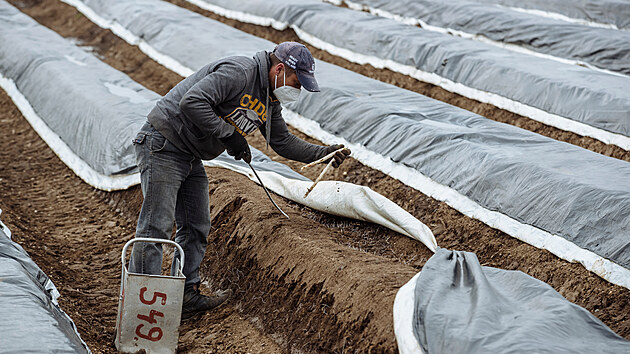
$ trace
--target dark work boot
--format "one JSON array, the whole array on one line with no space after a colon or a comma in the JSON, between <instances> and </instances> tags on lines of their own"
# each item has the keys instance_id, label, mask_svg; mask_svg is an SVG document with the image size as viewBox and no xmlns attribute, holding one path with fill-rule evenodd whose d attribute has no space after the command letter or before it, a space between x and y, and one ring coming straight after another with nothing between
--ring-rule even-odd
<instances>
[{"instance_id":1,"label":"dark work boot","mask_svg":"<svg viewBox=\"0 0 630 354\"><path fill-rule=\"evenodd\" d=\"M182 321L187 320L198 314L200 314L218 307L231 297L232 293L232 290L218 291L215 295L207 296L201 294L198 285L189 285L185 287L183 298L183 304L181 318Z\"/></svg>"}]
</instances>

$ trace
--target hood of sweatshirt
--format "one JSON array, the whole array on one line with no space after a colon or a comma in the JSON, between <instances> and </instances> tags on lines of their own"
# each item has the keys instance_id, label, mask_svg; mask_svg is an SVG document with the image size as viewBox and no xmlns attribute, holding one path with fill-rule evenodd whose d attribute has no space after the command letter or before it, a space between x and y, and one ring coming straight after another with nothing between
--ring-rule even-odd
<instances>
[{"instance_id":1,"label":"hood of sweatshirt","mask_svg":"<svg viewBox=\"0 0 630 354\"><path fill-rule=\"evenodd\" d=\"M268 73L270 69L270 65L269 52L265 51L261 51L256 53L253 58L257 64L259 68L259 77L261 88L266 91L269 87Z\"/></svg>"},{"instance_id":2,"label":"hood of sweatshirt","mask_svg":"<svg viewBox=\"0 0 630 354\"><path fill-rule=\"evenodd\" d=\"M259 78L262 91L266 91L266 101L265 105L267 110L267 120L265 124L266 138L267 148L269 147L271 136L272 107L269 103L269 99L271 94L269 86L269 82L268 75L270 68L271 61L270 60L269 53L266 51L262 51L255 54L254 58L259 68Z\"/></svg>"}]
</instances>

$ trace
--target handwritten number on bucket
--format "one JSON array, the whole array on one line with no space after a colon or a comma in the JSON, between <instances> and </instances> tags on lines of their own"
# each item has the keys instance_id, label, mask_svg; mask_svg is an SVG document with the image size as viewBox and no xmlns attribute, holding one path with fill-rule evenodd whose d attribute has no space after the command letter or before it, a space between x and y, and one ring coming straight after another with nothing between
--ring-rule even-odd
<instances>
[{"instance_id":1,"label":"handwritten number on bucket","mask_svg":"<svg viewBox=\"0 0 630 354\"><path fill-rule=\"evenodd\" d=\"M164 305L166 304L166 299L167 295L164 293L158 292L154 292L152 300L149 301L144 298L144 293L148 290L146 289L148 288L144 287L140 289L140 295L139 293L140 300L143 304L150 305L154 304L157 299L155 298L160 297L162 298L161 304Z\"/></svg>"},{"instance_id":2,"label":"handwritten number on bucket","mask_svg":"<svg viewBox=\"0 0 630 354\"><path fill-rule=\"evenodd\" d=\"M135 332L138 337L151 341L159 341L162 337L163 333L160 327L154 327L150 329L147 335L141 333L140 331L143 326L144 328L144 324L139 324L141 325L138 325ZM157 333L157 336L152 336Z\"/></svg>"},{"instance_id":3,"label":"handwritten number on bucket","mask_svg":"<svg viewBox=\"0 0 630 354\"><path fill-rule=\"evenodd\" d=\"M139 324L136 328L135 332L138 337L151 341L158 341L162 338L163 334L161 327L153 327L149 330L147 334L143 334L141 330L144 326L144 324ZM161 305L165 305L167 296L166 294L159 292L155 292L152 299L150 300L145 299L144 294L148 289L144 287L140 289L139 297L140 301L144 304L149 305L153 305L156 301L159 296L162 300L161 301ZM157 319L154 317L164 317L164 313L151 309L148 316L139 314L137 316L138 319L148 322L149 324L153 324L157 323Z\"/></svg>"}]
</instances>

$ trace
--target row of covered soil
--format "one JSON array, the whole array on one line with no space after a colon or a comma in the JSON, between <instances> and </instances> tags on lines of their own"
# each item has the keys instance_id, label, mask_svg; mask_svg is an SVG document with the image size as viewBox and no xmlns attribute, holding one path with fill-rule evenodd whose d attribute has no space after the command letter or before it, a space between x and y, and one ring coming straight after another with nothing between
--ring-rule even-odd
<instances>
[{"instance_id":1,"label":"row of covered soil","mask_svg":"<svg viewBox=\"0 0 630 354\"><path fill-rule=\"evenodd\" d=\"M202 267L205 286L209 289L232 287L237 293L227 307L204 317L200 323L183 325L179 349L194 351L290 351L393 350L396 346L391 321L391 308L397 289L419 271L431 254L423 245L383 228L326 215L274 196L291 216L291 221L282 219L257 186L245 177L223 169L209 168L213 224L207 256ZM47 149L7 97L3 95L2 162L5 167L1 175L3 220L14 232L16 241L22 244L56 283L62 294L60 303L75 321L83 338L95 352L110 351L118 289L119 253L123 243L132 237L141 199L138 186L122 192L99 192L83 183ZM430 227L441 247L475 252L483 265L519 270L548 283L569 300L584 307L625 338L630 338L630 322L625 315L630 305L630 291L602 280L579 265L569 263L478 222L380 172L351 159L328 178L366 185L394 201ZM71 7L57 0L10 1L40 23L92 50L106 62L162 96L182 79L111 33L96 26ZM431 96L497 120L501 120L620 159L628 160L627 152L615 147L558 130L487 105L480 104L396 73L353 64L314 48L309 48L316 57L381 80ZM256 35L278 42L298 39L292 31L278 31L225 19L193 7L183 0L172 0L175 4L189 8ZM249 143L297 171L302 164L286 160L266 149L263 138L258 133ZM304 174L313 180L320 171L308 170ZM315 142L297 131L291 130L294 134Z\"/></svg>"}]
</instances>

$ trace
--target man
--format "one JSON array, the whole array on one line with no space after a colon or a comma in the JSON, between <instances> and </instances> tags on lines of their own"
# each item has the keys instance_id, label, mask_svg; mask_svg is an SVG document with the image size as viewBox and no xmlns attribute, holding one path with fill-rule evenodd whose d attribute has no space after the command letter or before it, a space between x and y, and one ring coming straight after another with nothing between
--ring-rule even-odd
<instances>
[{"instance_id":1,"label":"man","mask_svg":"<svg viewBox=\"0 0 630 354\"><path fill-rule=\"evenodd\" d=\"M249 163L252 157L245 136L259 129L273 150L283 157L303 162L312 162L344 146L338 145L326 147L308 143L289 133L281 114L281 104L296 100L302 87L311 92L319 92L319 87L314 76L314 58L305 46L294 42L285 42L278 45L271 54L262 50L253 57L228 57L207 65L181 82L159 101L148 116L148 120L134 140L144 199L135 236L170 239L174 220L176 224L175 240L185 252L183 272L186 277L182 315L182 321L216 307L229 298L231 291L224 291L212 296L202 295L199 290L199 267L205 253L210 225L208 180L201 160L211 160L227 150L228 154ZM130 262L130 272L149 274L161 274L162 245L135 243ZM335 153L333 165L337 167L351 153L347 148Z\"/></svg>"}]
</instances>

